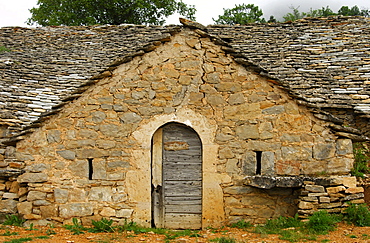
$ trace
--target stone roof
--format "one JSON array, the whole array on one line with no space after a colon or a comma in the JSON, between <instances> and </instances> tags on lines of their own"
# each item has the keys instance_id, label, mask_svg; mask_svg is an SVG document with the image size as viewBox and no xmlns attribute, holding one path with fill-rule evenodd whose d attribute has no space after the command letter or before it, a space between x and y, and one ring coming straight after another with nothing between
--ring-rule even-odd
<instances>
[{"instance_id":1,"label":"stone roof","mask_svg":"<svg viewBox=\"0 0 370 243\"><path fill-rule=\"evenodd\" d=\"M68 101L76 98L98 79L111 75L111 71L117 66L132 59L135 55L142 55L164 42L169 41L171 36L188 27L222 45L224 50L234 56L236 61L248 68L265 76L283 87L302 104L313 109L321 119L329 116L340 124L344 122L328 111L332 109L341 109L366 118L370 117L370 43L370 19L359 17L336 17L328 18L311 18L289 23L237 25L233 26L215 25L206 27L190 21L182 21L184 26L135 26L131 25L76 27L52 27L32 28L8 27L0 29L0 45L10 50L0 52L0 127L9 127L6 137L19 136L25 131L30 131L41 123L46 114L51 114ZM359 131L348 129L344 132L357 133Z\"/></svg>"}]
</instances>

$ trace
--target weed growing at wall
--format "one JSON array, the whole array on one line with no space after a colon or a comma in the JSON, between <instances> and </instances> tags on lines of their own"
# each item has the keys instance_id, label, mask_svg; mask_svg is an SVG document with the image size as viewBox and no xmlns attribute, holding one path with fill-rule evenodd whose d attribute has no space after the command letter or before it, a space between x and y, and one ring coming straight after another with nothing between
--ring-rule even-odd
<instances>
[{"instance_id":1,"label":"weed growing at wall","mask_svg":"<svg viewBox=\"0 0 370 243\"><path fill-rule=\"evenodd\" d=\"M25 220L21 218L16 215L6 215L6 219L3 223L3 225L21 226L19 227L21 227L25 221Z\"/></svg>"},{"instance_id":2,"label":"weed growing at wall","mask_svg":"<svg viewBox=\"0 0 370 243\"><path fill-rule=\"evenodd\" d=\"M370 156L370 151L366 143L354 143L353 146L354 159L355 159L353 167L350 173L354 176L363 178L365 173L370 173L370 170L369 165L370 159L369 154Z\"/></svg>"},{"instance_id":3,"label":"weed growing at wall","mask_svg":"<svg viewBox=\"0 0 370 243\"><path fill-rule=\"evenodd\" d=\"M349 207L345 209L346 216L345 217L346 221L353 224L357 226L362 226L360 227L366 226L370 226L370 211L366 204L350 204L350 206Z\"/></svg>"},{"instance_id":4,"label":"weed growing at wall","mask_svg":"<svg viewBox=\"0 0 370 243\"><path fill-rule=\"evenodd\" d=\"M243 220L241 220L237 222L230 225L230 227L235 228L244 229L253 227L253 226L250 222Z\"/></svg>"},{"instance_id":5,"label":"weed growing at wall","mask_svg":"<svg viewBox=\"0 0 370 243\"><path fill-rule=\"evenodd\" d=\"M336 224L340 222L342 217L341 216L341 215L330 214L326 211L324 210L323 210L315 212L312 216L310 216L306 226L308 230L314 234L327 234L329 230L330 231L334 230L336 226Z\"/></svg>"}]
</instances>

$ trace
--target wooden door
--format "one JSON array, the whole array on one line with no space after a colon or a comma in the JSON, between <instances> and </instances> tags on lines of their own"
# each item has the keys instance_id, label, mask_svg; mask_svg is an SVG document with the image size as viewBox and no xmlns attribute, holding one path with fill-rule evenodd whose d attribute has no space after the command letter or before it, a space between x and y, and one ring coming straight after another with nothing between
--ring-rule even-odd
<instances>
[{"instance_id":1,"label":"wooden door","mask_svg":"<svg viewBox=\"0 0 370 243\"><path fill-rule=\"evenodd\" d=\"M202 147L200 139L196 132L192 129L184 125L176 123L170 123L159 129L153 138L153 181L153 212L154 226L167 228L178 229L184 228L195 229L201 228L202 208ZM158 164L161 159L161 165Z\"/></svg>"}]
</instances>

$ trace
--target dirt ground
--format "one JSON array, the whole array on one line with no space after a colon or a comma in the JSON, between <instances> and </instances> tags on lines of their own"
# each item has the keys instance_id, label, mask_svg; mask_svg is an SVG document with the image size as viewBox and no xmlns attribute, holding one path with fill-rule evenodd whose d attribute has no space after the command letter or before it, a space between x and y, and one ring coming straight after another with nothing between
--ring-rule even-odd
<instances>
[{"instance_id":1,"label":"dirt ground","mask_svg":"<svg viewBox=\"0 0 370 243\"><path fill-rule=\"evenodd\" d=\"M151 232L143 234L134 234L133 232L113 233L86 233L78 235L74 235L71 231L61 227L35 227L34 229L11 226L2 226L0 230L0 242L9 242L13 243L24 242L29 242L36 243L40 242L63 243L85 243L90 242L104 243L115 242L166 242L164 235L155 234ZM233 238L238 242L257 242L288 242L279 239L279 235L263 235L252 233L247 230L243 230L226 227L218 230L210 229L199 231L200 237L181 237L168 241L171 242L183 243L204 242L209 242L213 239L223 237ZM370 242L370 227L356 227L341 223L336 230L327 235L318 236L316 241L308 241L311 242L351 243ZM30 238L27 241L23 238ZM21 239L16 241L13 239Z\"/></svg>"}]
</instances>

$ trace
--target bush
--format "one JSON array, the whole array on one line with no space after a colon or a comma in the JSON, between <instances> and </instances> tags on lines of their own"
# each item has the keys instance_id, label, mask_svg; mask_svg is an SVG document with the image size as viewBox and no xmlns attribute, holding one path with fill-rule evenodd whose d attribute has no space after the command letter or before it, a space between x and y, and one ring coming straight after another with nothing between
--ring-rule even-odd
<instances>
[{"instance_id":1,"label":"bush","mask_svg":"<svg viewBox=\"0 0 370 243\"><path fill-rule=\"evenodd\" d=\"M344 210L346 214L345 218L347 222L354 224L354 225L363 227L364 226L370 226L370 213L369 209L366 204L350 204L348 208Z\"/></svg>"},{"instance_id":2,"label":"bush","mask_svg":"<svg viewBox=\"0 0 370 243\"><path fill-rule=\"evenodd\" d=\"M338 215L333 215L324 210L322 210L314 213L313 215L309 217L309 221L307 223L307 229L311 232L317 234L327 234L329 230L330 231L334 230L336 226L337 223L341 221L340 216Z\"/></svg>"}]
</instances>

